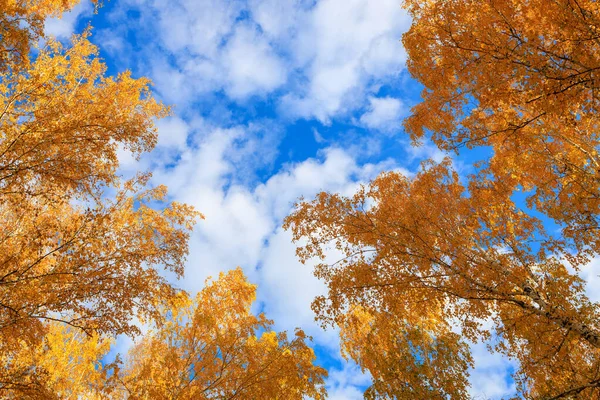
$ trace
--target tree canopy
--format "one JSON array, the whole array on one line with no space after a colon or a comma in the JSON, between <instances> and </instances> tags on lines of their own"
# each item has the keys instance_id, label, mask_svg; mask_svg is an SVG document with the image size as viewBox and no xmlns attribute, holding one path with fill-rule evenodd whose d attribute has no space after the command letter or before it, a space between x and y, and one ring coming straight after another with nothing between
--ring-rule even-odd
<instances>
[{"instance_id":1,"label":"tree canopy","mask_svg":"<svg viewBox=\"0 0 600 400\"><path fill-rule=\"evenodd\" d=\"M341 250L346 258L335 264L320 264L314 272L328 284L328 295L317 299L313 306L321 321L340 325L345 353L373 375L371 394L401 398L464 398L468 368L472 361L466 342L492 339L496 350L519 362L514 376L520 394L528 398L596 398L600 393L600 318L598 304L587 299L578 270L599 253L598 229L599 201L597 68L599 64L598 2L581 0L534 1L430 1L408 0L404 3L414 20L404 39L410 73L424 86L422 98L404 124L415 143L429 137L441 149L461 154L464 148L483 147L492 155L478 164L471 175L460 177L448 158L441 163L427 162L416 176L409 178L397 173L385 173L350 197L323 192L313 201L300 203L286 223L296 238L307 241L297 250L301 260L324 256L329 248ZM364 337L376 345L358 348ZM525 194L526 201L516 201L516 194Z\"/></svg>"},{"instance_id":2,"label":"tree canopy","mask_svg":"<svg viewBox=\"0 0 600 400\"><path fill-rule=\"evenodd\" d=\"M8 61L21 63L4 71L0 79L0 214L3 229L0 238L0 349L5 363L0 374L1 390L18 385L24 374L37 372L17 362L15 356L22 345L34 347L39 344L48 328L47 321L59 321L90 334L136 333L132 317L158 315L156 305L159 300L174 295L174 290L159 273L158 268L165 268L182 275L189 233L199 214L187 205L166 202L165 187L147 188L148 174L124 182L116 173L118 167L117 150L124 147L136 154L151 150L156 142L154 119L166 116L169 110L151 96L147 78L134 79L128 71L115 78L106 76L106 66L97 56L97 49L84 34L74 38L69 48L49 38L31 62L22 58ZM42 3L22 9L36 18L58 12L69 3L58 2L55 9ZM22 43L15 47L27 49L29 36L24 34ZM12 8L2 9L5 16ZM163 202L159 209L152 205Z\"/></svg>"},{"instance_id":3,"label":"tree canopy","mask_svg":"<svg viewBox=\"0 0 600 400\"><path fill-rule=\"evenodd\" d=\"M25 367L36 366L36 373L20 376L20 383L4 393L30 399L212 399L216 398L279 399L325 398L324 378L328 375L324 369L314 364L315 354L307 343L310 339L299 329L291 340L285 333L272 331L272 322L262 314L253 315L250 309L255 299L256 285L248 283L240 268L225 273L221 273L217 281L209 281L193 300L183 291L162 306L162 320L154 320L147 332L137 340L123 361L119 358L109 365L102 362L113 341L97 334L87 335L81 330L60 323L51 323L41 344L30 347L21 347L15 359Z\"/></svg>"},{"instance_id":4,"label":"tree canopy","mask_svg":"<svg viewBox=\"0 0 600 400\"><path fill-rule=\"evenodd\" d=\"M323 368L314 365L315 357L313 350L306 345L307 337L301 330L297 330L293 339L288 339L285 332L278 333L272 330L272 322L262 314L255 316L250 310L255 298L256 286L249 283L239 268L225 274L221 273L218 280L209 283L193 300L182 294L165 312L169 321L145 335L143 339L130 350L127 362L119 381L130 398L183 398L188 399L203 398L288 399L325 399L324 378L327 374Z\"/></svg>"}]
</instances>

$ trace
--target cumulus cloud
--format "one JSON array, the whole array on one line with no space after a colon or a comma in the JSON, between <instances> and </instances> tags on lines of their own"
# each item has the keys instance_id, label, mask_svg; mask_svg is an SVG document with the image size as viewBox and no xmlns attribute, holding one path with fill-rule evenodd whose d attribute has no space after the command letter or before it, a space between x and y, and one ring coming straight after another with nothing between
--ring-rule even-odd
<instances>
[{"instance_id":1,"label":"cumulus cloud","mask_svg":"<svg viewBox=\"0 0 600 400\"><path fill-rule=\"evenodd\" d=\"M395 0L384 0L373 2L362 0L323 0L315 3L305 0L232 1L227 2L179 0L175 1L155 0L148 2L129 0L122 7L135 8L141 15L136 26L135 21L127 21L129 28L144 31L144 38L151 37L158 40L148 41L140 40L142 54L152 56L145 67L156 81L157 89L166 100L180 105L192 103L198 96L221 91L232 101L243 102L253 96L263 97L276 92L280 112L292 118L316 118L326 123L337 117L364 106L364 97L373 90L371 86L376 80L395 79L404 67L405 55L399 40L403 32L409 25L409 18ZM118 41L112 39L112 47L118 47ZM121 18L125 20L127 13L121 12Z\"/></svg>"},{"instance_id":2,"label":"cumulus cloud","mask_svg":"<svg viewBox=\"0 0 600 400\"><path fill-rule=\"evenodd\" d=\"M157 125L159 133L158 147L173 147L179 149L185 148L189 129L187 124L179 117L171 117L169 118L158 121Z\"/></svg>"},{"instance_id":3,"label":"cumulus cloud","mask_svg":"<svg viewBox=\"0 0 600 400\"><path fill-rule=\"evenodd\" d=\"M281 86L286 80L286 67L273 50L264 36L260 34L253 25L241 25L236 27L232 37L224 48L222 59L222 65L227 70L226 91L233 99L242 99L254 94L269 92Z\"/></svg>"},{"instance_id":4,"label":"cumulus cloud","mask_svg":"<svg viewBox=\"0 0 600 400\"><path fill-rule=\"evenodd\" d=\"M408 114L401 100L390 97L381 97L383 98L370 97L369 100L370 105L368 109L360 118L360 123L368 128L388 132L392 132L400 130L401 119Z\"/></svg>"},{"instance_id":5,"label":"cumulus cloud","mask_svg":"<svg viewBox=\"0 0 600 400\"><path fill-rule=\"evenodd\" d=\"M359 367L352 363L343 363L342 368L340 369L331 369L329 372L329 377L327 382L328 398L336 400L360 400L364 398L363 393L365 388L370 385L370 375L362 372Z\"/></svg>"},{"instance_id":6,"label":"cumulus cloud","mask_svg":"<svg viewBox=\"0 0 600 400\"><path fill-rule=\"evenodd\" d=\"M471 344L471 350L474 361L474 368L470 369L469 383L471 384L470 393L474 399L498 399L515 394L516 390L514 382L511 377L512 372L517 368L517 364L499 353L492 353L488 348L486 343Z\"/></svg>"},{"instance_id":7,"label":"cumulus cloud","mask_svg":"<svg viewBox=\"0 0 600 400\"><path fill-rule=\"evenodd\" d=\"M585 281L585 292L588 298L593 302L600 302L600 258L594 258L586 265L582 267L578 273L581 278Z\"/></svg>"},{"instance_id":8,"label":"cumulus cloud","mask_svg":"<svg viewBox=\"0 0 600 400\"><path fill-rule=\"evenodd\" d=\"M286 299L290 291L305 292L307 287L319 288L319 283L312 276L311 268L299 264L295 256L295 249L288 234L279 228L284 217L290 212L295 201L302 195L310 197L323 190L347 193L353 192L358 184L372 178L385 168L388 164L372 164L358 165L353 157L339 148L330 148L323 151L321 157L287 165L275 173L265 182L252 187L236 181L237 169L258 167L255 151L269 148L264 145L252 146L255 137L260 136L260 131L251 126L238 126L227 129L211 127L205 134L195 132L200 136L195 147L189 147L182 151L175 166L168 162L154 168L154 183L167 183L173 198L195 206L206 215L206 220L201 222L192 237L190 258L186 279L180 283L189 290L197 290L209 274L242 265L250 276L257 276L264 285L265 291L272 291L278 299L272 303L284 307L288 301L297 312L282 309L279 314L283 317L306 315L305 322L313 319L309 305L314 293L310 290L304 293L307 300L301 304L304 310L294 302L298 299ZM163 130L189 132L191 128L186 126L178 119L161 126L161 138ZM287 276L297 275L307 277L278 282L282 271L286 271ZM299 320L291 328L301 325ZM271 302L274 296L266 295ZM264 155L259 159L263 160L269 156ZM258 265L261 273L255 272ZM247 146L251 146L252 151L248 151Z\"/></svg>"},{"instance_id":9,"label":"cumulus cloud","mask_svg":"<svg viewBox=\"0 0 600 400\"><path fill-rule=\"evenodd\" d=\"M308 84L298 93L290 93L283 98L283 107L291 113L301 117L315 117L324 122L328 122L333 116L359 107L365 91L372 80L394 77L404 68L405 53L398 41L409 23L409 19L398 3L393 0L370 2L359 0L325 0L318 2L311 12L305 26L299 31L295 42L297 62L301 65L306 65L306 77Z\"/></svg>"},{"instance_id":10,"label":"cumulus cloud","mask_svg":"<svg viewBox=\"0 0 600 400\"><path fill-rule=\"evenodd\" d=\"M271 40L283 46L288 43L296 36L308 17L313 4L313 0L250 0L248 8L253 20L260 26L263 33ZM293 51L293 49L288 50Z\"/></svg>"},{"instance_id":11,"label":"cumulus cloud","mask_svg":"<svg viewBox=\"0 0 600 400\"><path fill-rule=\"evenodd\" d=\"M240 20L241 15L248 12L244 2L238 1L217 2L208 0L196 1L183 0L177 1L156 0L144 3L136 0L132 0L123 6L137 10L141 15L137 28L156 39L143 44L137 51L152 56L145 67L155 80L159 93L168 101L183 105L211 92L224 91L232 100L242 100L255 95L262 96L276 89L286 81L287 66L273 49L270 42L256 23L248 19ZM126 19L127 12L121 12L121 18Z\"/></svg>"}]
</instances>

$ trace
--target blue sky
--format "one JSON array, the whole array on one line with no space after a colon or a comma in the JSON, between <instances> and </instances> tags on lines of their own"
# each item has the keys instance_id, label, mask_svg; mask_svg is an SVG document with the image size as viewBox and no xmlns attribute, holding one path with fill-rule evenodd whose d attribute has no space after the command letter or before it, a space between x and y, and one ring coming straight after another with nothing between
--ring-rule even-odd
<instances>
[{"instance_id":1,"label":"blue sky","mask_svg":"<svg viewBox=\"0 0 600 400\"><path fill-rule=\"evenodd\" d=\"M191 292L200 290L206 277L240 265L251 281L258 284L259 309L275 320L277 330L291 330L298 326L314 337L319 363L329 368L328 390L332 399L360 399L369 379L355 365L340 358L337 334L333 329L325 331L316 325L309 305L315 296L324 292L324 285L313 277L310 265L302 265L296 260L290 234L279 227L299 196L310 198L321 190L352 194L356 188L385 170L397 170L409 175L416 171L421 160L428 158L440 159L445 155L429 144L416 148L411 147L400 123L419 99L420 86L407 74L401 36L411 22L397 0L237 0L108 0L95 16L90 1L86 0L61 19L47 22L46 32L65 40L74 32L81 32L90 22L94 27L92 41L98 45L112 75L129 68L135 76L147 76L153 79L155 96L174 107L174 116L158 122L159 138L157 149L136 162L124 150L121 154L121 173L126 176L140 169L153 171L153 184L167 184L172 199L192 204L206 216L192 235L185 279L174 283ZM497 354L490 354L483 343L472 346L477 367L471 373L472 393L475 398L500 398L514 391L509 375L516 365ZM472 157L455 158L455 167L462 173L468 172ZM583 274L598 288L599 262ZM129 341L120 340L118 350L126 351Z\"/></svg>"}]
</instances>

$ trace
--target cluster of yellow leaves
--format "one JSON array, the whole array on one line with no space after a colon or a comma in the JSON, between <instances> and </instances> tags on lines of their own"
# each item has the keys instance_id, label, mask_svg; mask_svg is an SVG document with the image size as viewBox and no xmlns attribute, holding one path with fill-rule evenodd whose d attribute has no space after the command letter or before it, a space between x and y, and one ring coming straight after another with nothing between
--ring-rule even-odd
<instances>
[{"instance_id":1,"label":"cluster of yellow leaves","mask_svg":"<svg viewBox=\"0 0 600 400\"><path fill-rule=\"evenodd\" d=\"M0 355L1 365L10 365L13 370L17 370L22 372L13 382L3 382L3 397L9 397L14 396L20 398L45 400L50 399L73 399L77 398L94 399L101 399L110 393L110 379L107 373L109 368L103 368L100 361L108 352L112 341L101 337L97 334L86 335L80 330L69 327L63 324L51 323L44 339L41 343L34 345L24 343L12 352Z\"/></svg>"},{"instance_id":2,"label":"cluster of yellow leaves","mask_svg":"<svg viewBox=\"0 0 600 400\"><path fill-rule=\"evenodd\" d=\"M240 268L221 275L217 281L211 282L193 300L182 294L166 311L169 320L148 333L130 352L124 369L120 371L120 390L132 399L182 398L187 399L232 398L255 399L303 399L308 397L322 400L325 396L323 381L327 371L313 364L315 357L313 350L307 346L305 334L298 329L293 340L288 339L285 333L277 333L271 330L272 321L266 319L263 314L255 317L250 310L255 297L256 287L246 281Z\"/></svg>"},{"instance_id":3,"label":"cluster of yellow leaves","mask_svg":"<svg viewBox=\"0 0 600 400\"><path fill-rule=\"evenodd\" d=\"M119 333L131 330L127 323L133 310L147 312L152 299L169 288L153 266L160 265L182 274L187 238L197 213L187 206L173 203L160 210L150 208L149 203L165 200L165 188L142 190L149 176L142 176L123 184L116 175L118 147L123 146L137 153L151 149L157 139L152 119L166 115L167 110L148 95L148 81L123 74L116 79L104 77L105 67L96 56L96 48L83 36L75 39L71 48L66 49L52 40L28 69L4 76L0 84L0 216L3 228L0 243L0 297L0 337L3 345L11 346L11 338L36 335L36 319L59 319L83 328ZM103 196L110 188L115 193L111 200Z\"/></svg>"},{"instance_id":4,"label":"cluster of yellow leaves","mask_svg":"<svg viewBox=\"0 0 600 400\"><path fill-rule=\"evenodd\" d=\"M423 101L415 106L405 125L415 142L428 135L442 149L460 152L463 147L488 146L492 154L462 184L449 161L424 163L423 170L411 179L396 173L385 173L350 198L322 192L314 201L301 203L286 221L296 240L306 240L297 252L301 260L325 256L327 249L336 247L346 257L335 264L319 264L314 272L329 285L329 295L317 299L312 306L324 322L340 325L344 351L373 375L373 385L369 392L373 397L422 398L464 398L469 356L465 342L493 338L496 349L519 362L515 376L520 394L528 398L550 399L559 398L587 399L600 397L600 307L588 299L576 270L600 252L600 186L599 129L600 5L593 0L405 0L414 22L404 39L410 72L424 85ZM551 231L530 210L513 201L514 193L526 191L528 207L555 221L560 229Z\"/></svg>"},{"instance_id":5,"label":"cluster of yellow leaves","mask_svg":"<svg viewBox=\"0 0 600 400\"><path fill-rule=\"evenodd\" d=\"M193 300L183 291L169 298L161 310L163 318L154 320L153 326L129 351L124 365L119 356L111 365L100 362L110 350L113 340L97 333L85 334L82 330L60 323L49 323L43 341L37 344L23 342L12 351L0 353L0 363L19 373L11 382L0 381L3 396L8 398L39 399L72 399L79 398L104 400L135 399L211 399L216 398L265 399L325 399L324 380L328 373L321 367L314 365L315 355L306 342L311 339L298 329L291 341L286 334L271 331L272 323L262 314L255 316L250 311L256 295L256 286L248 283L241 269L237 269L220 274L218 281L208 281L206 286Z\"/></svg>"},{"instance_id":6,"label":"cluster of yellow leaves","mask_svg":"<svg viewBox=\"0 0 600 400\"><path fill-rule=\"evenodd\" d=\"M80 0L0 0L0 73L28 66L30 49L43 34L44 22L48 17L59 17L65 12L69 11Z\"/></svg>"}]
</instances>

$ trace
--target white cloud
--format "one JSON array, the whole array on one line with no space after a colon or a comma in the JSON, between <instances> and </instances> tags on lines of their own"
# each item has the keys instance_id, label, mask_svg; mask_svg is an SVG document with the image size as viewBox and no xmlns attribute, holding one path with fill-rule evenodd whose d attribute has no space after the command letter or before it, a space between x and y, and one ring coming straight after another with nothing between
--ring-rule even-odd
<instances>
[{"instance_id":1,"label":"white cloud","mask_svg":"<svg viewBox=\"0 0 600 400\"><path fill-rule=\"evenodd\" d=\"M236 27L233 37L228 42L224 50L222 58L222 66L227 69L226 91L233 99L242 99L254 94L259 94L272 91L285 83L287 74L284 64L274 52L265 37L260 35L255 27L247 24Z\"/></svg>"},{"instance_id":2,"label":"white cloud","mask_svg":"<svg viewBox=\"0 0 600 400\"><path fill-rule=\"evenodd\" d=\"M130 61L123 56L126 54L131 53L131 44L127 42L123 37L115 33L115 29L101 29L99 30L94 30L93 33L92 40L99 45L101 49L109 54L113 57L120 63L126 64ZM125 31L122 27L120 30Z\"/></svg>"},{"instance_id":3,"label":"white cloud","mask_svg":"<svg viewBox=\"0 0 600 400\"><path fill-rule=\"evenodd\" d=\"M270 42L253 21L247 20L238 22L241 12L247 12L242 1L223 2L206 0L199 1L183 0L177 1L156 0L145 4L135 1L130 1L130 6L139 7L146 29L152 30L155 24L160 28L154 32L163 51L156 51L156 41L141 49L153 57L148 64L159 91L168 102L174 102L182 106L198 97L208 93L223 90L233 99L242 100L254 95L263 95L272 91L285 83L287 76L287 67L273 49Z\"/></svg>"},{"instance_id":4,"label":"white cloud","mask_svg":"<svg viewBox=\"0 0 600 400\"><path fill-rule=\"evenodd\" d=\"M471 385L470 392L471 396L475 399L498 399L513 395L516 393L515 385L510 375L517 367L516 362L509 360L501 354L496 352L494 353L490 352L485 343L470 344L474 362L474 368L470 369L469 381Z\"/></svg>"},{"instance_id":5,"label":"white cloud","mask_svg":"<svg viewBox=\"0 0 600 400\"><path fill-rule=\"evenodd\" d=\"M357 365L351 362L344 362L341 370L337 369L331 369L329 372L329 376L327 383L328 398L335 400L361 400L364 398L363 393L365 388L369 386L371 378L369 374L363 373Z\"/></svg>"},{"instance_id":6,"label":"white cloud","mask_svg":"<svg viewBox=\"0 0 600 400\"><path fill-rule=\"evenodd\" d=\"M579 276L585 281L585 293L589 299L593 302L600 302L600 258L593 258L591 262L581 268L578 272ZM572 272L576 272L574 271L571 269Z\"/></svg>"},{"instance_id":7,"label":"white cloud","mask_svg":"<svg viewBox=\"0 0 600 400\"><path fill-rule=\"evenodd\" d=\"M170 117L158 121L157 124L159 135L159 139L157 145L160 147L164 147L182 149L186 148L186 141L189 130L188 126L180 117Z\"/></svg>"},{"instance_id":8,"label":"white cloud","mask_svg":"<svg viewBox=\"0 0 600 400\"><path fill-rule=\"evenodd\" d=\"M265 310L277 323L281 329L291 330L296 327L302 327L322 344L332 349L338 350L337 331L331 329L326 333L315 322L311 304L315 297L326 293L325 285L312 274L314 262L308 262L305 266L299 262L295 254L296 245L291 240L291 233L278 228L268 234L261 258L258 272L260 300L264 302ZM324 161L307 160L275 175L264 185L259 186L255 192L258 201L268 210L275 227L279 227L283 218L290 213L293 204L301 194L310 198L318 192L324 190L343 193L354 192L357 184L356 173L362 170L349 155L338 149L331 149L325 153ZM333 250L328 253L329 261L337 261L342 255Z\"/></svg>"},{"instance_id":9,"label":"white cloud","mask_svg":"<svg viewBox=\"0 0 600 400\"><path fill-rule=\"evenodd\" d=\"M210 78L202 78L203 76L210 77L216 72L216 66L211 62L200 62L196 64L191 61L180 66L173 66L165 59L159 58L153 61L151 68L151 76L158 92L165 101L171 104L177 104L179 108L192 101L200 94L210 92L216 85L212 82Z\"/></svg>"},{"instance_id":10,"label":"white cloud","mask_svg":"<svg viewBox=\"0 0 600 400\"><path fill-rule=\"evenodd\" d=\"M295 257L295 245L291 242L291 233L278 229L275 233L269 236L267 245L262 255L260 268L257 272L259 285L259 299L264 305L264 310L269 317L274 319L279 329L290 330L300 326L308 334L312 336L319 342L337 351L338 342L337 331L330 329L326 332L318 326L314 320L315 315L311 309L311 304L315 297L326 293L326 288L323 282L319 281L312 273L312 265L301 265Z\"/></svg>"},{"instance_id":11,"label":"white cloud","mask_svg":"<svg viewBox=\"0 0 600 400\"><path fill-rule=\"evenodd\" d=\"M375 80L395 79L404 66L405 55L399 40L410 22L407 14L395 0L380 0L374 3L363 0L323 0L316 2L305 0L234 1L230 2L180 0L176 1L156 0L148 2L128 0L128 6L137 8L142 15L138 28L145 29L147 36L156 35L162 51L157 51L155 43L142 44L140 59L147 59L147 67L166 101L175 102L182 106L207 93L223 91L234 101L244 101L253 95L264 96L277 92L281 113L293 118L316 118L326 123L363 106ZM131 29L136 28L132 21L127 22ZM126 13L121 13L124 21Z\"/></svg>"},{"instance_id":12,"label":"white cloud","mask_svg":"<svg viewBox=\"0 0 600 400\"><path fill-rule=\"evenodd\" d=\"M312 0L249 0L249 7L253 20L260 25L262 31L272 40L282 43L288 42L293 37L297 34L299 27L307 17L309 11L313 2Z\"/></svg>"},{"instance_id":13,"label":"white cloud","mask_svg":"<svg viewBox=\"0 0 600 400\"><path fill-rule=\"evenodd\" d=\"M65 13L60 17L50 18L45 21L44 30L47 35L55 37L57 39L62 40L70 38L75 31L76 25L80 18L92 16L93 6L90 0L83 0L74 7L71 11Z\"/></svg>"},{"instance_id":14,"label":"white cloud","mask_svg":"<svg viewBox=\"0 0 600 400\"><path fill-rule=\"evenodd\" d=\"M317 129L313 127L312 131L315 142L319 143L323 143L327 141L325 139L323 136Z\"/></svg>"},{"instance_id":15,"label":"white cloud","mask_svg":"<svg viewBox=\"0 0 600 400\"><path fill-rule=\"evenodd\" d=\"M369 128L389 132L397 131L400 130L401 118L407 114L406 110L401 100L390 97L377 98L375 97L369 97L369 101L370 105L367 112L364 113L360 118L360 123Z\"/></svg>"},{"instance_id":16,"label":"white cloud","mask_svg":"<svg viewBox=\"0 0 600 400\"><path fill-rule=\"evenodd\" d=\"M444 158L449 156L449 153L445 152L441 150L436 146L432 143L427 141L427 142L422 143L418 146L412 146L407 143L405 147L408 153L410 162L415 160L419 160L430 159L437 163L441 162ZM465 168L463 164L459 163L453 158L453 163L456 168L461 167L457 170L460 173L463 172L460 168Z\"/></svg>"},{"instance_id":17,"label":"white cloud","mask_svg":"<svg viewBox=\"0 0 600 400\"><path fill-rule=\"evenodd\" d=\"M207 134L195 133L202 136L195 148L189 148L183 151L176 165L157 166L154 172L154 182L167 184L174 199L196 206L207 217L198 226L192 238L190 260L188 264L186 279L180 284L193 291L201 287L206 276L240 265L252 276L257 265L261 264L264 271L272 269L275 274L275 262L265 264L267 260L272 260L273 251L283 258L281 251L273 248L271 242L278 242L288 235L276 230L299 196L304 195L310 197L322 190L352 192L356 186L356 181L374 177L384 167L370 164L358 166L352 157L340 149L329 149L323 152L323 160L311 159L281 169L264 183L252 188L236 183L235 176L243 173L238 171L238 167L252 169L255 158L254 150L262 149L268 153L264 145L254 146L252 137L259 133L251 127L237 127L228 129L212 128ZM296 261L294 247L290 244L287 249L286 268L293 266L303 270L311 277L309 281L296 280L293 284L310 286L317 284L308 267L303 267ZM276 303L285 305L286 299L277 299ZM306 312L313 314L307 305ZM261 160L269 156L262 155ZM250 146L251 152L245 146Z\"/></svg>"},{"instance_id":18,"label":"white cloud","mask_svg":"<svg viewBox=\"0 0 600 400\"><path fill-rule=\"evenodd\" d=\"M403 69L405 57L404 51L399 41L404 30L408 27L409 19L399 3L393 0L383 0L375 2L360 0L325 0L318 2L311 14L306 27L299 32L295 43L297 59L300 65L307 65L308 87L300 93L290 93L283 100L283 108L300 117L315 117L324 122L328 122L335 115L358 107L369 82L376 78L393 77Z\"/></svg>"},{"instance_id":19,"label":"white cloud","mask_svg":"<svg viewBox=\"0 0 600 400\"><path fill-rule=\"evenodd\" d=\"M174 54L187 51L193 55L209 58L216 58L223 39L232 31L236 19L243 8L243 3L237 0L229 1L197 0L155 0L150 2L139 1L139 10L146 15L148 19L153 20L158 19L159 35L157 39L161 41L168 51Z\"/></svg>"}]
</instances>

